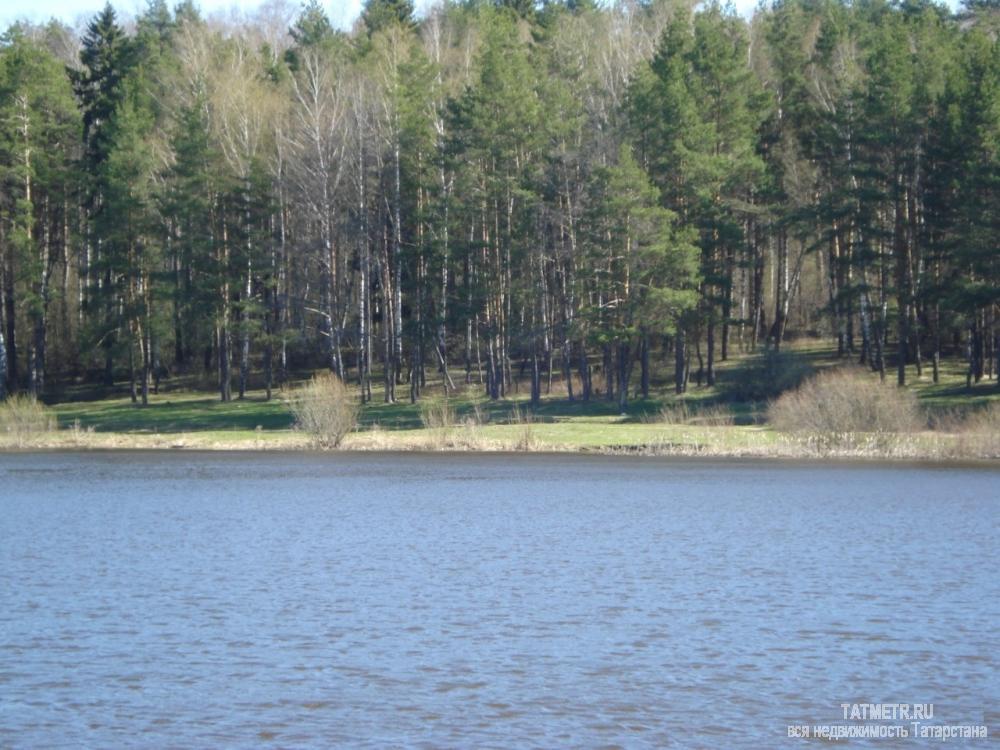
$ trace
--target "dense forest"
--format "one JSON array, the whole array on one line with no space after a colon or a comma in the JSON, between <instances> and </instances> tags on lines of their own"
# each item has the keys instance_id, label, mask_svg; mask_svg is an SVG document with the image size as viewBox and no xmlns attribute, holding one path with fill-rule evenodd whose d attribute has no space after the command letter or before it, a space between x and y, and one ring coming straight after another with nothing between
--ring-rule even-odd
<instances>
[{"instance_id":1,"label":"dense forest","mask_svg":"<svg viewBox=\"0 0 1000 750\"><path fill-rule=\"evenodd\" d=\"M445 2L417 18L408 0L368 0L352 32L336 30L316 0L296 9L274 3L243 19L206 17L188 0L173 8L152 0L139 16L124 22L108 4L79 34L60 24L11 26L0 40L0 390L44 394L60 382L129 383L133 400L144 404L163 378L194 372L215 382L222 401L279 386L295 370L324 367L359 385L363 399L417 399L428 380L479 384L492 399L505 397L515 381L530 381L533 401L557 377L573 399L645 396L654 378L684 392L691 378L712 385L719 362L743 351L777 350L797 335L828 337L838 351L901 383L926 369L936 380L942 355L965 358L971 381L991 375L1000 350L1000 42L1000 8L979 1L958 12L921 0L779 0L745 20L728 7L675 0Z\"/></svg>"}]
</instances>

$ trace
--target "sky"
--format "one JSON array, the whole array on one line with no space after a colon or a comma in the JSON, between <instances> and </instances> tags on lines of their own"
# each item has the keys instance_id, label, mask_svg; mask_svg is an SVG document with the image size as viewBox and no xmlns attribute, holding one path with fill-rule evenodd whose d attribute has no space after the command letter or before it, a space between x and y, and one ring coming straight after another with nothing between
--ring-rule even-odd
<instances>
[{"instance_id":1,"label":"sky","mask_svg":"<svg viewBox=\"0 0 1000 750\"><path fill-rule=\"evenodd\" d=\"M15 20L24 19L38 23L44 22L54 17L73 27L80 26L103 7L105 0L0 0L0 28L5 28ZM260 0L194 0L206 16L216 13L228 14L232 12L251 14L264 3ZM360 12L362 0L329 0L323 3L332 22L343 28L349 28ZM147 6L146 0L112 0L112 4L122 17L135 17ZM294 10L302 4L299 0L278 0ZM168 0L168 5L177 4L172 0ZM418 8L425 3L418 2ZM263 0L272 3L276 0Z\"/></svg>"},{"instance_id":2,"label":"sky","mask_svg":"<svg viewBox=\"0 0 1000 750\"><path fill-rule=\"evenodd\" d=\"M105 0L0 0L0 30L16 20L23 19L38 23L44 22L54 17L73 27L81 27L93 15L103 7ZM261 0L195 0L205 15L233 13L251 14L263 4ZM362 0L329 0L323 3L332 22L340 28L349 29L360 12ZM113 5L122 17L135 17L146 7L146 0L112 0ZM735 0L736 7L742 14L749 14L756 4L756 0ZM300 0L262 0L269 4L285 4L292 12L301 5ZM416 0L418 10L430 4L432 0ZM946 0L953 9L957 6L959 0ZM173 5L174 1L168 0L168 4Z\"/></svg>"},{"instance_id":3,"label":"sky","mask_svg":"<svg viewBox=\"0 0 1000 750\"><path fill-rule=\"evenodd\" d=\"M93 15L103 7L105 0L0 0L0 29L5 28L15 20L24 19L37 23L44 22L54 17L73 27L81 27ZM300 0L195 0L206 16L215 13L229 14L234 11L250 15L264 2L283 3L294 10L301 5ZM327 0L323 3L332 22L340 28L348 29L359 15L363 0ZM135 17L146 7L146 0L112 0L112 4L122 17ZM742 12L747 12L756 4L756 0L736 0L736 6ZM418 10L430 5L433 0L416 0L415 4ZM175 5L175 0L168 0L169 5Z\"/></svg>"}]
</instances>

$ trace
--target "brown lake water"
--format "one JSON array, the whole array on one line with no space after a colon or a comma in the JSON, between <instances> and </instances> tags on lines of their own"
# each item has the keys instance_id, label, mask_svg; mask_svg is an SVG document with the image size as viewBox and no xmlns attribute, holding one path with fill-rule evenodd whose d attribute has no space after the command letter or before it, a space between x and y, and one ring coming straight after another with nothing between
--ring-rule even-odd
<instances>
[{"instance_id":1,"label":"brown lake water","mask_svg":"<svg viewBox=\"0 0 1000 750\"><path fill-rule=\"evenodd\" d=\"M841 703L934 703L934 723L989 725L992 745L1000 725L1000 471L899 465L759 463L568 456L158 453L0 454L0 747L809 747L787 736L788 724L843 724ZM850 747L925 747L925 743L852 740Z\"/></svg>"}]
</instances>

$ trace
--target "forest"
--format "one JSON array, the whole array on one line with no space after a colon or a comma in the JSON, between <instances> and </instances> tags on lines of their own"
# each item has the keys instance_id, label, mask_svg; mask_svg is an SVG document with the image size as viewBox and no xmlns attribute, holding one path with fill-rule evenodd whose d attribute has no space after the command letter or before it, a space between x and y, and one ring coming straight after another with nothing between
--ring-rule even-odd
<instances>
[{"instance_id":1,"label":"forest","mask_svg":"<svg viewBox=\"0 0 1000 750\"><path fill-rule=\"evenodd\" d=\"M108 5L77 31L60 23L11 25L0 39L0 393L47 395L67 382L124 387L140 405L168 378L196 374L226 402L260 389L268 398L296 372L327 369L358 388L364 401L417 401L430 379L450 391L474 383L488 399L503 399L518 382L529 383L532 403L558 378L570 400L609 399L623 407L658 382L681 394L694 382L713 385L721 361L752 351L777 351L803 336L829 341L838 354L903 385L916 376L938 377L943 357L961 360L970 384L1000 373L1000 42L1000 5L976 0L957 11L925 0L778 0L745 19L728 6L672 0L445 1L417 16L409 0L369 0L351 31L336 30L317 0L296 8L275 1L246 16L205 16L192 1L150 0L144 12L126 20Z\"/></svg>"}]
</instances>

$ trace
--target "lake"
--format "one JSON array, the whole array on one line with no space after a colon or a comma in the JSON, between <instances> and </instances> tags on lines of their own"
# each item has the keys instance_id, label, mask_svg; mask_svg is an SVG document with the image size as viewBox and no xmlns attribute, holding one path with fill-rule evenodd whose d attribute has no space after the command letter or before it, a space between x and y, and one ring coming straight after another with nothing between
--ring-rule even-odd
<instances>
[{"instance_id":1,"label":"lake","mask_svg":"<svg viewBox=\"0 0 1000 750\"><path fill-rule=\"evenodd\" d=\"M199 453L119 453L0 454L0 747L776 747L810 746L787 735L789 725L844 724L843 703L933 703L933 724L988 724L991 741L1000 729L1000 470L865 464L817 464L534 455ZM897 747L885 739L852 741L850 747Z\"/></svg>"}]
</instances>

